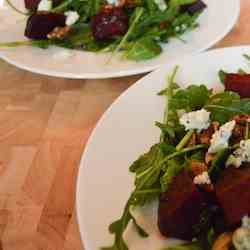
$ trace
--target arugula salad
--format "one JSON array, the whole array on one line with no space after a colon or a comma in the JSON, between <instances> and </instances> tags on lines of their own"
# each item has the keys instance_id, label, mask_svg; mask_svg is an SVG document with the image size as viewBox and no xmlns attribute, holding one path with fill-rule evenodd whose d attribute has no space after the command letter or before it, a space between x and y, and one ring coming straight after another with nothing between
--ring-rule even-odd
<instances>
[{"instance_id":1,"label":"arugula salad","mask_svg":"<svg viewBox=\"0 0 250 250\"><path fill-rule=\"evenodd\" d=\"M218 92L203 85L190 85L183 89L175 80L178 69L177 66L168 78L167 88L158 93L161 98L165 98L166 104L163 121L155 124L161 131L159 142L152 146L149 151L142 155L129 167L129 171L135 175L134 188L127 202L120 218L109 226L109 232L114 235L113 246L101 248L105 250L128 250L127 245L123 235L129 223L133 223L140 237L148 237L148 233L138 224L132 212L134 208L145 206L151 202L158 200L158 228L162 236L184 240L182 244L166 248L163 250L250 250L250 244L250 191L250 75L241 69L236 73L231 73L220 70L218 75L221 82L224 86L224 91Z\"/></svg>"},{"instance_id":2,"label":"arugula salad","mask_svg":"<svg viewBox=\"0 0 250 250\"><path fill-rule=\"evenodd\" d=\"M191 31L199 26L197 19L201 13L205 10L206 4L201 0L25 0L25 5L27 12L19 11L11 2L11 0L6 0L10 7L16 11L27 16L27 21L24 33L29 40L11 42L0 44L0 47L33 46L43 48L47 48L51 45L72 49L95 52L110 52L114 54L118 52L122 52L122 58L138 61L151 59L157 57L162 51L162 45L169 42L170 38L176 38L182 40L181 36L185 33Z\"/></svg>"}]
</instances>

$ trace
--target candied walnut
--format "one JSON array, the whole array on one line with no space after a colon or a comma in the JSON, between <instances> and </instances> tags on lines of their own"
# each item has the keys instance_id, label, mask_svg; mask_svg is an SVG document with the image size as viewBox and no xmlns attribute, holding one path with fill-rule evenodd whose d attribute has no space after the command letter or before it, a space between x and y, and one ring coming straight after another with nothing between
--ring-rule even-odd
<instances>
[{"instance_id":1,"label":"candied walnut","mask_svg":"<svg viewBox=\"0 0 250 250\"><path fill-rule=\"evenodd\" d=\"M213 160L215 158L215 154L212 154L207 152L205 156L205 162L207 165L211 165L210 164Z\"/></svg>"},{"instance_id":2,"label":"candied walnut","mask_svg":"<svg viewBox=\"0 0 250 250\"><path fill-rule=\"evenodd\" d=\"M208 170L208 168L206 164L195 160L192 160L190 164L191 164L191 169L192 171L194 176L195 176L199 175Z\"/></svg>"},{"instance_id":3,"label":"candied walnut","mask_svg":"<svg viewBox=\"0 0 250 250\"><path fill-rule=\"evenodd\" d=\"M245 122L250 122L250 115L238 115L233 118L236 122L237 124L241 124L244 125L247 123Z\"/></svg>"},{"instance_id":4,"label":"candied walnut","mask_svg":"<svg viewBox=\"0 0 250 250\"><path fill-rule=\"evenodd\" d=\"M48 39L62 39L66 37L70 32L71 31L71 27L67 26L63 27L58 27L54 28L52 32L50 32L47 36Z\"/></svg>"},{"instance_id":5,"label":"candied walnut","mask_svg":"<svg viewBox=\"0 0 250 250\"><path fill-rule=\"evenodd\" d=\"M192 146L196 145L197 139L196 140L197 136L196 133L193 133L188 143L188 146Z\"/></svg>"},{"instance_id":6,"label":"candied walnut","mask_svg":"<svg viewBox=\"0 0 250 250\"><path fill-rule=\"evenodd\" d=\"M205 144L210 145L210 141L214 132L218 130L219 128L219 123L217 122L212 122L209 127L205 130L204 130L199 134L198 134L197 138L198 136L198 142L202 144Z\"/></svg>"},{"instance_id":7,"label":"candied walnut","mask_svg":"<svg viewBox=\"0 0 250 250\"><path fill-rule=\"evenodd\" d=\"M212 248L212 250L229 250L232 242L232 233L230 232L226 232L228 233L224 233L219 236L216 240Z\"/></svg>"}]
</instances>

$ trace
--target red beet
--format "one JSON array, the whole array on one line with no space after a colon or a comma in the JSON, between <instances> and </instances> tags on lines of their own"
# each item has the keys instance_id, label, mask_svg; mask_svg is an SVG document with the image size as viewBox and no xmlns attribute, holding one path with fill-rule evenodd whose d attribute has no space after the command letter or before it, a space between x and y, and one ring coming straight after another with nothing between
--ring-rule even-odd
<instances>
[{"instance_id":1,"label":"red beet","mask_svg":"<svg viewBox=\"0 0 250 250\"><path fill-rule=\"evenodd\" d=\"M239 168L235 168L234 166L228 168L223 171L218 181L215 186L216 194L218 202L222 208L225 216L226 221L229 226L236 226L240 223L243 216L249 214L250 214L250 167L249 163L244 165Z\"/></svg>"},{"instance_id":2,"label":"red beet","mask_svg":"<svg viewBox=\"0 0 250 250\"><path fill-rule=\"evenodd\" d=\"M105 41L110 40L116 37L117 36L123 35L127 32L128 28L128 21L129 21L128 17L124 11L120 8L113 8L109 10L104 10L99 13L93 17L92 16L91 25L92 33L94 37L97 41Z\"/></svg>"},{"instance_id":3,"label":"red beet","mask_svg":"<svg viewBox=\"0 0 250 250\"><path fill-rule=\"evenodd\" d=\"M26 9L33 11L34 11L38 8L37 7L41 0L25 0L25 5Z\"/></svg>"},{"instance_id":4,"label":"red beet","mask_svg":"<svg viewBox=\"0 0 250 250\"><path fill-rule=\"evenodd\" d=\"M37 11L36 10L38 6L41 1L42 0L24 0L26 9L33 11ZM53 4L56 5L62 2L64 0L53 0Z\"/></svg>"},{"instance_id":5,"label":"red beet","mask_svg":"<svg viewBox=\"0 0 250 250\"><path fill-rule=\"evenodd\" d=\"M197 1L191 4L184 5L181 9L181 11L183 11L187 12L191 15L197 14L196 13L201 11L205 9L208 6L201 0L197 0Z\"/></svg>"},{"instance_id":6,"label":"red beet","mask_svg":"<svg viewBox=\"0 0 250 250\"><path fill-rule=\"evenodd\" d=\"M161 196L159 205L158 214L158 224L160 231L164 236L177 238L185 240L191 240L195 236L194 233L193 226L200 222L200 216L203 209L206 205L206 198L204 194L193 184L192 180L187 172L184 171L176 177L175 177L172 183L169 187L168 191Z\"/></svg>"},{"instance_id":7,"label":"red beet","mask_svg":"<svg viewBox=\"0 0 250 250\"><path fill-rule=\"evenodd\" d=\"M47 35L56 27L64 27L66 18L63 14L44 12L37 12L29 17L26 27L25 32L25 36L31 39L36 40L42 40L47 39Z\"/></svg>"},{"instance_id":8,"label":"red beet","mask_svg":"<svg viewBox=\"0 0 250 250\"><path fill-rule=\"evenodd\" d=\"M224 83L226 91L227 90L236 92L242 97L250 97L250 74L226 74Z\"/></svg>"}]
</instances>

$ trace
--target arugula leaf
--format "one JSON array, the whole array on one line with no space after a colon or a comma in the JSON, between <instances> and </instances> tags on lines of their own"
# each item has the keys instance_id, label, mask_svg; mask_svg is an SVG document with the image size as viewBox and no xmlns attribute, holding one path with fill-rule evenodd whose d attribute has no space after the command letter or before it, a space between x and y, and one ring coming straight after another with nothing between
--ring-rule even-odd
<instances>
[{"instance_id":1,"label":"arugula leaf","mask_svg":"<svg viewBox=\"0 0 250 250\"><path fill-rule=\"evenodd\" d=\"M175 133L176 133L175 129L167 124L159 123L161 122L156 122L155 125L161 129L162 133L165 136L163 137L167 136L171 138L171 139L175 138Z\"/></svg>"},{"instance_id":2,"label":"arugula leaf","mask_svg":"<svg viewBox=\"0 0 250 250\"><path fill-rule=\"evenodd\" d=\"M160 178L160 180L162 192L165 192L168 188L172 181L174 177L178 175L184 167L183 163L180 162L175 159L171 159L173 160L168 161L165 168L166 168L165 174Z\"/></svg>"},{"instance_id":3,"label":"arugula leaf","mask_svg":"<svg viewBox=\"0 0 250 250\"><path fill-rule=\"evenodd\" d=\"M240 96L236 93L228 91L226 91L212 96L209 101L207 105L205 105L205 109L206 109L211 112L211 120L213 121L217 121L223 124L233 118L233 116L243 114L250 114L250 99L246 98L244 99L240 99Z\"/></svg>"},{"instance_id":4,"label":"arugula leaf","mask_svg":"<svg viewBox=\"0 0 250 250\"><path fill-rule=\"evenodd\" d=\"M90 13L91 16L96 15L99 11L101 7L102 1L103 0L89 0L91 5L89 6L91 6Z\"/></svg>"},{"instance_id":5,"label":"arugula leaf","mask_svg":"<svg viewBox=\"0 0 250 250\"><path fill-rule=\"evenodd\" d=\"M172 110L178 110L193 111L199 109L201 109L208 101L211 94L211 90L208 90L206 86L204 85L197 86L195 85L191 85L185 89L181 89L177 90L177 91L170 101L169 105L169 109Z\"/></svg>"},{"instance_id":6,"label":"arugula leaf","mask_svg":"<svg viewBox=\"0 0 250 250\"><path fill-rule=\"evenodd\" d=\"M149 37L143 37L137 40L132 46L125 54L125 57L128 59L138 61L151 59L159 55L162 51L162 49L158 42L153 39L154 38L147 36Z\"/></svg>"},{"instance_id":7,"label":"arugula leaf","mask_svg":"<svg viewBox=\"0 0 250 250\"><path fill-rule=\"evenodd\" d=\"M226 72L223 70L219 70L218 75L219 78L222 84L223 83L224 84L227 73L228 72Z\"/></svg>"}]
</instances>

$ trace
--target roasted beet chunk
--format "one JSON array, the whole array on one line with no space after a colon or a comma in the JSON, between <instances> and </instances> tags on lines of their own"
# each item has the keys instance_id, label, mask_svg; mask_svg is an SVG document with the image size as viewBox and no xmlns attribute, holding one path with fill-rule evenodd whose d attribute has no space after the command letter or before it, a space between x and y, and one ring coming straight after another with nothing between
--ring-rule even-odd
<instances>
[{"instance_id":1,"label":"roasted beet chunk","mask_svg":"<svg viewBox=\"0 0 250 250\"><path fill-rule=\"evenodd\" d=\"M198 190L198 189L193 183L192 179L186 171L182 171L177 177L175 177L167 192L162 195L160 199L158 213L158 224L160 231L164 236L177 238L185 240L191 240L195 236L193 230L193 226L197 224L200 220L200 216L203 209L206 205L206 199L204 194Z\"/></svg>"},{"instance_id":2,"label":"roasted beet chunk","mask_svg":"<svg viewBox=\"0 0 250 250\"><path fill-rule=\"evenodd\" d=\"M125 13L121 8L113 8L111 9L102 11L93 17L92 16L91 25L92 33L94 37L97 41L107 41L112 39L116 37L117 36L123 35L127 32L128 28L128 17Z\"/></svg>"},{"instance_id":3,"label":"roasted beet chunk","mask_svg":"<svg viewBox=\"0 0 250 250\"><path fill-rule=\"evenodd\" d=\"M38 40L40 40L47 39L47 35L56 27L64 27L65 25L65 16L61 14L45 12L38 12L30 16L27 22L25 33L25 36L31 39Z\"/></svg>"},{"instance_id":4,"label":"roasted beet chunk","mask_svg":"<svg viewBox=\"0 0 250 250\"><path fill-rule=\"evenodd\" d=\"M25 5L26 9L33 11L34 11L36 10L38 6L41 1L42 0L25 0Z\"/></svg>"},{"instance_id":5,"label":"roasted beet chunk","mask_svg":"<svg viewBox=\"0 0 250 250\"><path fill-rule=\"evenodd\" d=\"M199 0L197 0L197 1L191 4L185 5L182 7L182 11L186 11L187 12L191 15L195 15L194 14L201 11L207 7L205 3L203 1Z\"/></svg>"},{"instance_id":6,"label":"roasted beet chunk","mask_svg":"<svg viewBox=\"0 0 250 250\"><path fill-rule=\"evenodd\" d=\"M245 75L239 74L235 74L231 73L233 74L226 74L225 76L225 80L224 82L226 91L227 90L236 92L242 97L250 97L250 74L243 74Z\"/></svg>"},{"instance_id":7,"label":"roasted beet chunk","mask_svg":"<svg viewBox=\"0 0 250 250\"><path fill-rule=\"evenodd\" d=\"M244 215L250 214L250 165L246 166L243 166L239 168L231 167L224 170L218 181L215 186L216 194L218 202L222 208L224 212L225 218L228 226L237 226L241 220Z\"/></svg>"}]
</instances>

